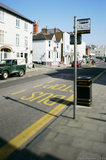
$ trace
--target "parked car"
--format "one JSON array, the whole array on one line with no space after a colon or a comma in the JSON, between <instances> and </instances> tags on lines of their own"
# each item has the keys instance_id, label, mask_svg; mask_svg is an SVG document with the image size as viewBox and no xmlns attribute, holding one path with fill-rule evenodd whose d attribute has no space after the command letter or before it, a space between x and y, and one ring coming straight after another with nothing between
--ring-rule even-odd
<instances>
[{"instance_id":1,"label":"parked car","mask_svg":"<svg viewBox=\"0 0 106 160\"><path fill-rule=\"evenodd\" d=\"M77 61L76 64L77 62L77 67L81 67L81 61ZM74 67L74 60L71 64L72 67Z\"/></svg>"},{"instance_id":2,"label":"parked car","mask_svg":"<svg viewBox=\"0 0 106 160\"><path fill-rule=\"evenodd\" d=\"M0 67L0 77L1 75L3 79L7 79L9 75L13 74L17 74L16 73L21 77L26 73L26 67L25 60L23 59L6 59L2 61L1 60Z\"/></svg>"}]
</instances>

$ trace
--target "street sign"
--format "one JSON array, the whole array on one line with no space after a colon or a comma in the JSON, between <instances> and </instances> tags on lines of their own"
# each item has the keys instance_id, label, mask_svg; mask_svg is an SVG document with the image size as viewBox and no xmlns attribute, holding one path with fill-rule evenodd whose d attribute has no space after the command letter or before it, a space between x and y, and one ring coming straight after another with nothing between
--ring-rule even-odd
<instances>
[{"instance_id":1,"label":"street sign","mask_svg":"<svg viewBox=\"0 0 106 160\"><path fill-rule=\"evenodd\" d=\"M78 19L77 22L77 33L79 34L83 34L90 33L90 31L91 23L90 25L91 21L90 18L85 18L87 19Z\"/></svg>"},{"instance_id":2,"label":"street sign","mask_svg":"<svg viewBox=\"0 0 106 160\"><path fill-rule=\"evenodd\" d=\"M77 34L77 44L81 44L82 42L82 35L81 34ZM74 45L74 34L71 34L70 37L70 44Z\"/></svg>"}]
</instances>

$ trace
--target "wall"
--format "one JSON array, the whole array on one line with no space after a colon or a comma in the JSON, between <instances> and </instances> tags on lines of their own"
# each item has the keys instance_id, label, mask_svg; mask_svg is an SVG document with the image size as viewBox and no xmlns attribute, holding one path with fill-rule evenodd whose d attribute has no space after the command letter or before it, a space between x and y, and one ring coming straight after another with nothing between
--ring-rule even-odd
<instances>
[{"instance_id":1,"label":"wall","mask_svg":"<svg viewBox=\"0 0 106 160\"><path fill-rule=\"evenodd\" d=\"M33 62L38 62L39 63L46 62L46 41L44 40L40 40L42 41L33 41L33 57L32 55Z\"/></svg>"},{"instance_id":2,"label":"wall","mask_svg":"<svg viewBox=\"0 0 106 160\"><path fill-rule=\"evenodd\" d=\"M27 53L28 55L28 63L31 63L32 61L31 57L32 57L31 53L32 47L32 39L33 25L31 23L27 22L28 24L28 29L26 32L24 29L24 25L25 21L22 19L20 19L20 28L17 28L16 25L16 16L14 16L6 12L4 12L4 22L0 22L0 30L4 30L4 43L0 44L0 47L5 45L6 46L10 46L12 48L13 52L20 53ZM19 34L20 36L20 44L17 48L16 43L16 34ZM28 46L26 49L25 46L25 36L28 37Z\"/></svg>"},{"instance_id":3,"label":"wall","mask_svg":"<svg viewBox=\"0 0 106 160\"><path fill-rule=\"evenodd\" d=\"M50 64L54 65L58 65L61 59L61 43L62 42L58 43L58 47L57 48L57 43L54 35L52 39L53 40L43 40L33 41L33 62L37 62L39 63L46 62L44 63L50 65ZM50 59L49 56L49 51L50 53ZM57 55L57 51L58 53L58 58ZM50 47L49 45L50 42Z\"/></svg>"}]
</instances>

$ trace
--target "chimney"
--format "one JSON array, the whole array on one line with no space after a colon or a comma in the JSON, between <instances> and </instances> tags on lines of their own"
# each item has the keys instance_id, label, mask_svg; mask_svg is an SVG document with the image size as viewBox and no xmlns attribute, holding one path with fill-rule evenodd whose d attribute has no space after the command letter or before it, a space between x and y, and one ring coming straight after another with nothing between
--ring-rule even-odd
<instances>
[{"instance_id":1,"label":"chimney","mask_svg":"<svg viewBox=\"0 0 106 160\"><path fill-rule=\"evenodd\" d=\"M48 34L48 31L47 26L46 28L42 28L42 33L44 34Z\"/></svg>"},{"instance_id":2,"label":"chimney","mask_svg":"<svg viewBox=\"0 0 106 160\"><path fill-rule=\"evenodd\" d=\"M37 34L38 32L38 22L36 21L34 21L33 28L33 34Z\"/></svg>"},{"instance_id":3,"label":"chimney","mask_svg":"<svg viewBox=\"0 0 106 160\"><path fill-rule=\"evenodd\" d=\"M57 28L54 28L54 33L57 33Z\"/></svg>"}]
</instances>

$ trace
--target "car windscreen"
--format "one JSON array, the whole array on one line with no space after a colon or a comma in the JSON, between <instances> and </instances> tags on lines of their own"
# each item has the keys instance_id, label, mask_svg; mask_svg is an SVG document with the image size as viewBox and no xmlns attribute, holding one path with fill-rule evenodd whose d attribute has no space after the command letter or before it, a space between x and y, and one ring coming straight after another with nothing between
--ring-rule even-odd
<instances>
[{"instance_id":1,"label":"car windscreen","mask_svg":"<svg viewBox=\"0 0 106 160\"><path fill-rule=\"evenodd\" d=\"M6 59L5 64L8 65L12 64L12 60L7 60Z\"/></svg>"}]
</instances>

